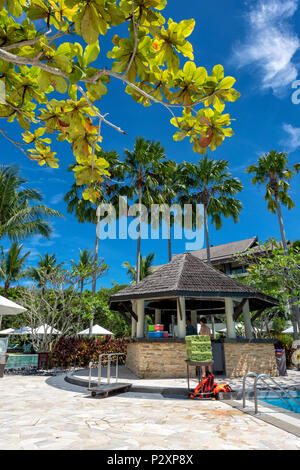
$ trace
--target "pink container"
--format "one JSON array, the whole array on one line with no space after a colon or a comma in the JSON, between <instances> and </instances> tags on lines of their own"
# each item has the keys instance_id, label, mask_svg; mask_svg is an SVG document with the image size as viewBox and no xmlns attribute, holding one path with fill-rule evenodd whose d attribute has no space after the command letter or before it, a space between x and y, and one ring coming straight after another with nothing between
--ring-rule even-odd
<instances>
[{"instance_id":1,"label":"pink container","mask_svg":"<svg viewBox=\"0 0 300 470\"><path fill-rule=\"evenodd\" d=\"M164 338L168 338L168 331L163 331L163 336Z\"/></svg>"},{"instance_id":2,"label":"pink container","mask_svg":"<svg viewBox=\"0 0 300 470\"><path fill-rule=\"evenodd\" d=\"M164 331L164 325L162 324L155 324L154 327L154 331Z\"/></svg>"}]
</instances>

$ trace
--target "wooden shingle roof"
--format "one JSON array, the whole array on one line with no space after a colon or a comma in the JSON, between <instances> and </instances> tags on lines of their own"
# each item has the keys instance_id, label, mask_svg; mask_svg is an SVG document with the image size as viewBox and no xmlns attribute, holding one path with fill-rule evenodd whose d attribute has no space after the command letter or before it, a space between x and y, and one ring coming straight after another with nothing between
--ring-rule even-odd
<instances>
[{"instance_id":1,"label":"wooden shingle roof","mask_svg":"<svg viewBox=\"0 0 300 470\"><path fill-rule=\"evenodd\" d=\"M111 296L110 303L129 300L174 297L194 297L198 298L209 297L225 297L256 298L268 303L270 306L278 304L277 300L260 292L253 288L245 285L221 272L188 252L174 256L171 262L145 278L136 285L131 286L124 289Z\"/></svg>"}]
</instances>

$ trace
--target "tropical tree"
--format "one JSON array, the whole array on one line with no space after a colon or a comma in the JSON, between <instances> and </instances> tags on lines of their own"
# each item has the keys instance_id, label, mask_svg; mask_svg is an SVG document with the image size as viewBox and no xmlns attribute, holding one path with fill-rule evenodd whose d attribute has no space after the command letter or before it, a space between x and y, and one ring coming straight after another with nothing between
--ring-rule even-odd
<instances>
[{"instance_id":1,"label":"tropical tree","mask_svg":"<svg viewBox=\"0 0 300 470\"><path fill-rule=\"evenodd\" d=\"M48 238L51 234L52 230L50 224L44 219L55 216L61 216L60 213L41 204L42 196L38 190L25 187L27 180L20 176L19 167L11 165L10 166L0 166L0 238L7 237L15 241L22 240L36 234L38 234Z\"/></svg>"},{"instance_id":2,"label":"tropical tree","mask_svg":"<svg viewBox=\"0 0 300 470\"><path fill-rule=\"evenodd\" d=\"M181 166L181 172L188 192L181 197L182 202L193 204L196 200L196 202L204 205L204 219L206 239L207 263L211 264L210 247L210 242L208 224L208 218L210 218L212 223L218 231L222 226L222 217L230 217L237 223L242 206L242 202L234 197L244 188L241 182L238 178L232 176L229 170L229 162L225 160L215 160L204 156L197 165L193 163L184 162Z\"/></svg>"},{"instance_id":3,"label":"tropical tree","mask_svg":"<svg viewBox=\"0 0 300 470\"><path fill-rule=\"evenodd\" d=\"M80 290L80 294L82 294L85 283L89 283L93 279L97 279L104 275L108 271L108 266L100 260L95 261L94 256L91 250L83 250L79 249L79 261L76 263L73 259L71 262L72 267L71 272L74 277L77 281Z\"/></svg>"},{"instance_id":4,"label":"tropical tree","mask_svg":"<svg viewBox=\"0 0 300 470\"><path fill-rule=\"evenodd\" d=\"M292 167L288 169L288 154L284 152L278 152L275 150L271 150L270 152L263 155L258 159L258 164L250 165L247 169L247 173L252 173L254 176L251 181L253 184L264 185L266 188L265 199L267 203L268 210L273 213L277 213L284 250L286 255L288 254L288 248L283 221L281 209L281 205L286 206L289 210L296 206L288 193L290 186L290 182L294 175L300 171L300 163L292 165Z\"/></svg>"},{"instance_id":5,"label":"tropical tree","mask_svg":"<svg viewBox=\"0 0 300 470\"><path fill-rule=\"evenodd\" d=\"M39 255L40 259L38 263L37 267L30 266L26 271L25 274L27 278L31 279L36 282L38 288L42 289L42 292L44 292L46 287L48 277L60 272L64 264L65 263L58 263L57 258L55 254L51 254L45 253L44 256Z\"/></svg>"},{"instance_id":6,"label":"tropical tree","mask_svg":"<svg viewBox=\"0 0 300 470\"><path fill-rule=\"evenodd\" d=\"M163 166L163 160L166 158L162 146L157 142L146 140L142 137L136 138L133 150L125 150L124 166L125 168L125 176L128 182L127 189L127 193L128 197L138 203L137 247L137 260L136 264L137 273L136 282L140 282L141 276L140 262L141 240L142 205L149 207L156 202L156 191L159 185L160 176Z\"/></svg>"},{"instance_id":7,"label":"tropical tree","mask_svg":"<svg viewBox=\"0 0 300 470\"><path fill-rule=\"evenodd\" d=\"M281 205L285 206L289 210L296 206L288 193L290 186L290 182L294 175L300 171L300 163L294 164L290 169L288 166L288 154L284 152L278 152L272 149L270 152L263 155L258 159L258 165L250 165L247 169L247 173L253 173L254 177L251 180L253 184L264 185L266 188L265 198L268 210L273 213L277 213L280 229L282 242L285 256L288 256L289 253L281 210ZM292 311L295 339L298 335L297 330L297 320L300 325L299 319L300 315L299 308L297 304L297 298L291 295L287 303L287 308Z\"/></svg>"},{"instance_id":8,"label":"tropical tree","mask_svg":"<svg viewBox=\"0 0 300 470\"><path fill-rule=\"evenodd\" d=\"M225 110L225 103L235 101L240 95L233 87L236 80L232 77L224 77L224 68L217 64L210 72L194 63L193 46L187 39L195 28L195 19L183 20L177 23L170 18L166 20L162 13L167 4L167 0L18 0L0 0L0 69L3 97L0 107L0 116L11 122L16 120L23 130L23 141L19 142L0 129L0 133L39 165L58 167L59 159L53 150L50 136L54 133L58 140L69 142L77 162L73 170L77 183L89 186L84 191L87 198L95 199L94 182L101 182L108 173L108 162L97 158L95 153L102 139L102 129L105 124L122 134L127 132L108 119L106 110L97 103L108 91L110 80L120 83L133 100L146 106L157 102L171 113L171 124L176 127L175 140L190 139L195 152L205 153L208 147L212 151L222 144L225 138L233 135L230 116ZM113 48L107 47L110 41L100 41L111 30Z\"/></svg>"},{"instance_id":9,"label":"tropical tree","mask_svg":"<svg viewBox=\"0 0 300 470\"><path fill-rule=\"evenodd\" d=\"M18 245L17 242L13 242L12 244L6 253L4 251L2 246L1 248L0 271L0 277L5 281L4 286L4 294L6 294L12 282L14 283L22 278L26 277L26 271L24 268L25 262L31 252L29 251L24 254L21 253L23 249L23 244Z\"/></svg>"},{"instance_id":10,"label":"tropical tree","mask_svg":"<svg viewBox=\"0 0 300 470\"><path fill-rule=\"evenodd\" d=\"M79 223L83 223L88 222L96 224L96 232L94 254L94 262L98 264L99 250L99 234L100 216L97 210L100 206L100 204L109 203L116 209L115 213L118 218L118 198L125 191L119 183L122 180L124 173L123 163L120 161L118 153L114 151L107 152L102 150L96 152L98 160L103 159L109 162L110 168L110 174L103 177L101 184L95 180L91 189L94 190L93 197L88 197L89 191L89 187L84 183L84 179L80 180L73 184L69 192L66 194L64 199L67 203L67 212L74 213ZM94 275L92 285L92 292L96 293L96 283L97 279ZM91 334L93 323L93 319L91 319L90 326L90 332ZM72 170L75 165L71 165L68 170Z\"/></svg>"},{"instance_id":11,"label":"tropical tree","mask_svg":"<svg viewBox=\"0 0 300 470\"><path fill-rule=\"evenodd\" d=\"M160 213L160 223L166 223L168 232L168 253L169 263L172 259L171 232L171 228L176 221L176 214L172 213L168 210L178 199L178 196L187 190L184 180L182 179L178 164L172 160L166 160L161 167L158 177L159 186L156 191L156 197L158 205L166 206L166 211ZM181 218L179 222L182 222Z\"/></svg>"},{"instance_id":12,"label":"tropical tree","mask_svg":"<svg viewBox=\"0 0 300 470\"><path fill-rule=\"evenodd\" d=\"M147 276L153 273L153 262L155 255L154 253L149 253L146 257L142 257L141 253L140 256L140 280L144 279ZM126 269L127 269L127 273L130 278L132 283L136 283L137 276L137 272L136 268L132 266L128 261L124 262L122 266Z\"/></svg>"}]
</instances>

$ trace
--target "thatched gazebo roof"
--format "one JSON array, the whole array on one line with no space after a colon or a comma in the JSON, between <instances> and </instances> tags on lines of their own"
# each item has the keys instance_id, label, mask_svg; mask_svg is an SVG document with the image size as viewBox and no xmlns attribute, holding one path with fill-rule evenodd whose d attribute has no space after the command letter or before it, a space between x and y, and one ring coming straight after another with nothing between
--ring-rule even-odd
<instances>
[{"instance_id":1,"label":"thatched gazebo roof","mask_svg":"<svg viewBox=\"0 0 300 470\"><path fill-rule=\"evenodd\" d=\"M187 299L217 299L231 297L249 300L250 310L257 310L278 305L278 301L274 298L262 293L254 288L241 283L202 261L188 252L174 256L171 262L145 278L136 285L127 287L110 297L110 302L114 309L125 302L137 299L142 299L149 300L160 299L164 302L168 299L183 297Z\"/></svg>"}]
</instances>

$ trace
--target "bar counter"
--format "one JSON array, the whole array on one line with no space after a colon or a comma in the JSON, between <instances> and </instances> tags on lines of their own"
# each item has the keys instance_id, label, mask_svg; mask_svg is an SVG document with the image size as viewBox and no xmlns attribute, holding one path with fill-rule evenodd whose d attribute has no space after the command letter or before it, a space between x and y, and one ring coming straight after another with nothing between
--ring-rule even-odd
<instances>
[{"instance_id":1,"label":"bar counter","mask_svg":"<svg viewBox=\"0 0 300 470\"><path fill-rule=\"evenodd\" d=\"M186 346L184 338L138 338L128 345L127 352L126 366L137 376L141 378L182 378L186 377ZM277 371L273 340L239 339L230 339L226 338L218 340L212 340L212 344L215 374L221 374L230 377L243 377L247 372L265 373L272 376L277 376ZM196 376L195 369L191 371L191 376Z\"/></svg>"}]
</instances>

